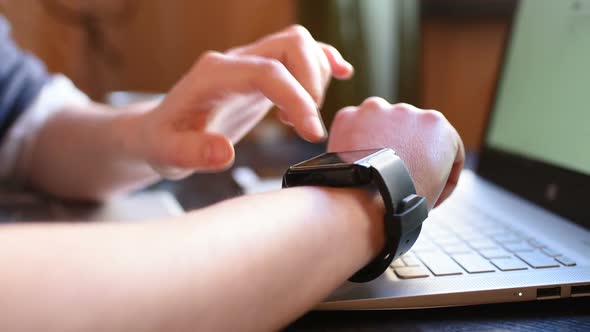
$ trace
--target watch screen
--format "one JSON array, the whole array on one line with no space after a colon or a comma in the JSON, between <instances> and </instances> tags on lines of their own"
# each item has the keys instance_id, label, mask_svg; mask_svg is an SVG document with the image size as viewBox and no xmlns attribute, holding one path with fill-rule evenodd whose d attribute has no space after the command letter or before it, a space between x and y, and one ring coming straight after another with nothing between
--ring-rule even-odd
<instances>
[{"instance_id":1,"label":"watch screen","mask_svg":"<svg viewBox=\"0 0 590 332\"><path fill-rule=\"evenodd\" d=\"M381 150L382 149L371 149L369 150L363 150L344 152L325 153L323 154L293 166L294 168L305 167L314 167L328 165L335 165L350 164L369 156Z\"/></svg>"}]
</instances>

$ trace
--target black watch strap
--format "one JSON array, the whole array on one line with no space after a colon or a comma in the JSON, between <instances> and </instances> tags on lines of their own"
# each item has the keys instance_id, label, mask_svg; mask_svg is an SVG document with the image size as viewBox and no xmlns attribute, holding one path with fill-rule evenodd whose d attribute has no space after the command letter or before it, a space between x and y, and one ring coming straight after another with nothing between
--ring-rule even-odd
<instances>
[{"instance_id":1,"label":"black watch strap","mask_svg":"<svg viewBox=\"0 0 590 332\"><path fill-rule=\"evenodd\" d=\"M422 221L426 219L428 213L426 199L416 195L416 190L408 170L402 160L391 150L385 149L370 160L373 181L377 186L383 199L385 210L384 220L385 236L385 245L382 251L375 259L352 276L348 281L357 282L366 282L376 278L386 271L392 261L407 252L415 242L421 230Z\"/></svg>"},{"instance_id":2,"label":"black watch strap","mask_svg":"<svg viewBox=\"0 0 590 332\"><path fill-rule=\"evenodd\" d=\"M409 195L408 200L412 201L411 205L406 208L402 208L401 212L385 218L385 232L386 236L384 249L372 261L348 279L352 282L368 282L378 277L386 271L393 261L408 251L416 241L420 233L422 224L416 220L424 220L427 216L426 199L416 195ZM406 231L397 231L397 225ZM397 236L391 233L399 234Z\"/></svg>"}]
</instances>

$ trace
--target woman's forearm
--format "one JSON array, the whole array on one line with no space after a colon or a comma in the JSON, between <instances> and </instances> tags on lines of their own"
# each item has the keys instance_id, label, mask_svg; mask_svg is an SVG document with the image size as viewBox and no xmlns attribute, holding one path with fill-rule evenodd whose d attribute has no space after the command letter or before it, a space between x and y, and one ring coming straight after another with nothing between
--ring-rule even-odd
<instances>
[{"instance_id":1,"label":"woman's forearm","mask_svg":"<svg viewBox=\"0 0 590 332\"><path fill-rule=\"evenodd\" d=\"M383 246L382 209L380 202L364 192L351 189L335 189L303 187L230 200L196 212L190 213L175 221L138 224L46 225L10 226L0 229L0 266L4 267L0 279L3 291L0 306L6 309L0 319L0 330L30 330L59 331L80 330L141 331L164 330L175 331L216 330L276 330L310 309L372 258Z\"/></svg>"},{"instance_id":2,"label":"woman's forearm","mask_svg":"<svg viewBox=\"0 0 590 332\"><path fill-rule=\"evenodd\" d=\"M160 178L145 161L132 155L128 150L128 139L134 127L135 115L155 106L155 102L134 105L126 109L115 109L99 104L92 104L83 108L73 106L53 115L40 131L33 149L28 179L33 186L55 195L67 198L99 200L121 192L126 192L146 185Z\"/></svg>"},{"instance_id":3,"label":"woman's forearm","mask_svg":"<svg viewBox=\"0 0 590 332\"><path fill-rule=\"evenodd\" d=\"M205 311L210 330L217 326L230 330L275 330L310 309L376 255L383 246L383 209L381 201L360 190L303 187L239 199L220 204L199 214L199 218L217 221L200 224L206 234L218 234L208 243L195 243L198 251L210 250L210 257L204 257L203 263L215 268L215 272L206 274L202 286L210 306ZM210 258L217 262L211 265Z\"/></svg>"}]
</instances>

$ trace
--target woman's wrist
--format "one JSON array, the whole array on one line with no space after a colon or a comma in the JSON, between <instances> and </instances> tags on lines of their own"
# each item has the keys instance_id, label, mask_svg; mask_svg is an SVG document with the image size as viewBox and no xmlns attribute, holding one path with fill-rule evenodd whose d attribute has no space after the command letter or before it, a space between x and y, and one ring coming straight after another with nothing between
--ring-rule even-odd
<instances>
[{"instance_id":1,"label":"woman's wrist","mask_svg":"<svg viewBox=\"0 0 590 332\"><path fill-rule=\"evenodd\" d=\"M120 110L115 110L120 113L116 116L115 125L115 134L119 139L123 155L131 160L149 164L149 155L147 149L147 143L148 137L146 137L145 123L147 119L146 113L151 111L154 108L148 104L135 104Z\"/></svg>"},{"instance_id":2,"label":"woman's wrist","mask_svg":"<svg viewBox=\"0 0 590 332\"><path fill-rule=\"evenodd\" d=\"M384 219L385 209L382 197L378 193L361 188L321 188L329 191L329 195L336 195L340 205L344 205L358 208L360 213L363 217L351 219L354 236L351 240L358 241L365 244L363 251L365 252L364 263L366 265L382 251L385 244L385 238Z\"/></svg>"}]
</instances>

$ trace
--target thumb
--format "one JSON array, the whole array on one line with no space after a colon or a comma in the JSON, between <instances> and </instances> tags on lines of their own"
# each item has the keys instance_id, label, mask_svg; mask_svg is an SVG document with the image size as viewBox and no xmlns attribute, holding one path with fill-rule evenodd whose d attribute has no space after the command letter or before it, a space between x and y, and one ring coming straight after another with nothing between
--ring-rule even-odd
<instances>
[{"instance_id":1,"label":"thumb","mask_svg":"<svg viewBox=\"0 0 590 332\"><path fill-rule=\"evenodd\" d=\"M156 165L151 165L155 170L163 176L167 178L176 178L183 177L195 171L219 171L227 168L233 163L234 157L234 149L230 140L225 136L218 134L205 132L185 131L169 133L166 138L161 138L160 143Z\"/></svg>"}]
</instances>

